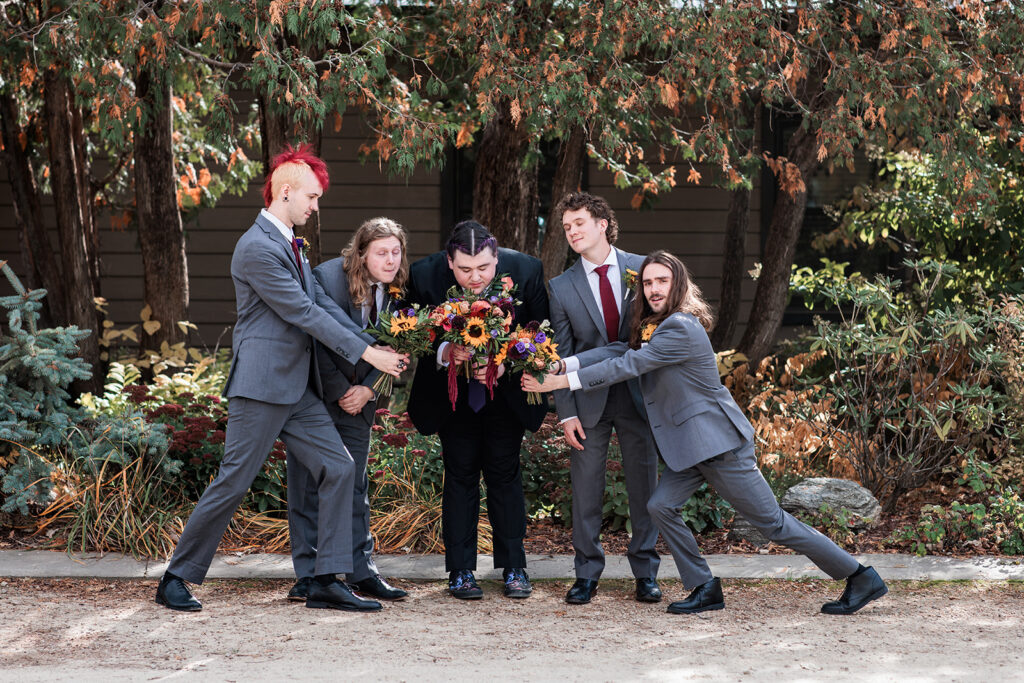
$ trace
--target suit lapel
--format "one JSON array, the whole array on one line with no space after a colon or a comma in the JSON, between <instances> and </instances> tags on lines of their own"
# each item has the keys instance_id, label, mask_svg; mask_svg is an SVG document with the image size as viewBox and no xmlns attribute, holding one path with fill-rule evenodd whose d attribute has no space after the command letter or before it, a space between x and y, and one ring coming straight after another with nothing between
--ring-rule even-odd
<instances>
[{"instance_id":1,"label":"suit lapel","mask_svg":"<svg viewBox=\"0 0 1024 683\"><path fill-rule=\"evenodd\" d=\"M593 320L596 328L604 341L608 343L608 336L604 321L603 313L598 306L588 282L586 271L580 258L569 270L570 280L575 288L584 306Z\"/></svg>"},{"instance_id":2,"label":"suit lapel","mask_svg":"<svg viewBox=\"0 0 1024 683\"><path fill-rule=\"evenodd\" d=\"M625 281L626 271L629 266L629 260L626 253L618 249L613 247L616 253L618 266L622 281L620 285L622 293L621 310L619 332L619 340L628 339L630 330L630 322L631 314L630 305L635 298L635 294L634 290L626 286Z\"/></svg>"},{"instance_id":3,"label":"suit lapel","mask_svg":"<svg viewBox=\"0 0 1024 683\"><path fill-rule=\"evenodd\" d=\"M272 241L277 243L284 252L296 279L302 284L304 282L304 289L309 296L311 289L311 281L312 276L307 263L303 263L303 273L300 275L291 246L276 226L260 214L257 217L256 222Z\"/></svg>"}]
</instances>

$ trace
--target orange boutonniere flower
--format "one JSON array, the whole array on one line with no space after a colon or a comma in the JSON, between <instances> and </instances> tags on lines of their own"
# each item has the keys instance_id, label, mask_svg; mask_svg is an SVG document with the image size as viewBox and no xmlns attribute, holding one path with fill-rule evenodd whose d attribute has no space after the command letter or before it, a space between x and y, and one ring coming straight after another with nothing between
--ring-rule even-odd
<instances>
[{"instance_id":1,"label":"orange boutonniere flower","mask_svg":"<svg viewBox=\"0 0 1024 683\"><path fill-rule=\"evenodd\" d=\"M638 272L635 270L627 268L623 275L623 281L627 288L631 290L635 290L638 283Z\"/></svg>"},{"instance_id":2,"label":"orange boutonniere flower","mask_svg":"<svg viewBox=\"0 0 1024 683\"><path fill-rule=\"evenodd\" d=\"M657 326L653 323L650 323L643 328L641 332L641 342L649 342Z\"/></svg>"},{"instance_id":3,"label":"orange boutonniere flower","mask_svg":"<svg viewBox=\"0 0 1024 683\"><path fill-rule=\"evenodd\" d=\"M404 293L403 289L399 287L394 285L390 285L388 289L388 293L391 298L395 300L399 300L403 297Z\"/></svg>"}]
</instances>

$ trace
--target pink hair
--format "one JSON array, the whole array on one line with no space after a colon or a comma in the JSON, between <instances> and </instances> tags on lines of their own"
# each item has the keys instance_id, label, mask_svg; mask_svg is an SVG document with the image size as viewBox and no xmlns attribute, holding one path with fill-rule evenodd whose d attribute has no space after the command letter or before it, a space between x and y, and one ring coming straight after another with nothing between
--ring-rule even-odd
<instances>
[{"instance_id":1,"label":"pink hair","mask_svg":"<svg viewBox=\"0 0 1024 683\"><path fill-rule=\"evenodd\" d=\"M302 144L295 148L287 144L280 153L272 159L263 190L263 196L266 206L269 207L274 199L272 182L275 171L281 166L289 163L306 165L313 172L323 191L327 190L329 183L329 173L325 162L314 154L312 144Z\"/></svg>"}]
</instances>

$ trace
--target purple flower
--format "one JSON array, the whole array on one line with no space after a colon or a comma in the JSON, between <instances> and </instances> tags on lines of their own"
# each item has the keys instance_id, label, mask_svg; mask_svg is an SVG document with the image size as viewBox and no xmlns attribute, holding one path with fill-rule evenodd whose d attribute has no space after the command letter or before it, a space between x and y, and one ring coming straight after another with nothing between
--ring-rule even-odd
<instances>
[{"instance_id":1,"label":"purple flower","mask_svg":"<svg viewBox=\"0 0 1024 683\"><path fill-rule=\"evenodd\" d=\"M493 337L497 337L499 333L498 330L495 329L490 331L490 335Z\"/></svg>"},{"instance_id":2,"label":"purple flower","mask_svg":"<svg viewBox=\"0 0 1024 683\"><path fill-rule=\"evenodd\" d=\"M525 354L527 349L527 345L522 341L518 341L515 346L516 351L520 354Z\"/></svg>"},{"instance_id":3,"label":"purple flower","mask_svg":"<svg viewBox=\"0 0 1024 683\"><path fill-rule=\"evenodd\" d=\"M528 345L528 350L531 354L536 352L536 348L533 343L529 344Z\"/></svg>"},{"instance_id":4,"label":"purple flower","mask_svg":"<svg viewBox=\"0 0 1024 683\"><path fill-rule=\"evenodd\" d=\"M547 338L543 331L538 331L535 337L535 343L544 343Z\"/></svg>"},{"instance_id":5,"label":"purple flower","mask_svg":"<svg viewBox=\"0 0 1024 683\"><path fill-rule=\"evenodd\" d=\"M499 299L497 296L493 296L489 297L489 301L492 305L493 304L497 303Z\"/></svg>"},{"instance_id":6,"label":"purple flower","mask_svg":"<svg viewBox=\"0 0 1024 683\"><path fill-rule=\"evenodd\" d=\"M409 317L414 317L416 316L416 312L413 308L409 308L404 311L405 315Z\"/></svg>"}]
</instances>

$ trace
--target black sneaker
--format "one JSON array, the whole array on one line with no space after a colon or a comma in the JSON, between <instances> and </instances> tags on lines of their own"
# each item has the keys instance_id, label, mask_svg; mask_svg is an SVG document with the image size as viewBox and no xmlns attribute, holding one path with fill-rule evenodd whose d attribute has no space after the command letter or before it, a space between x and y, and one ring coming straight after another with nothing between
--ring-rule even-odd
<instances>
[{"instance_id":1,"label":"black sneaker","mask_svg":"<svg viewBox=\"0 0 1024 683\"><path fill-rule=\"evenodd\" d=\"M512 568L503 570L504 588L504 593L505 597L518 599L527 598L532 594L532 586L528 576L523 568Z\"/></svg>"},{"instance_id":2,"label":"black sneaker","mask_svg":"<svg viewBox=\"0 0 1024 683\"><path fill-rule=\"evenodd\" d=\"M451 571L449 575L449 592L453 597L461 599L479 599L483 597L483 592L476 582L475 578L472 571L467 569Z\"/></svg>"}]
</instances>

